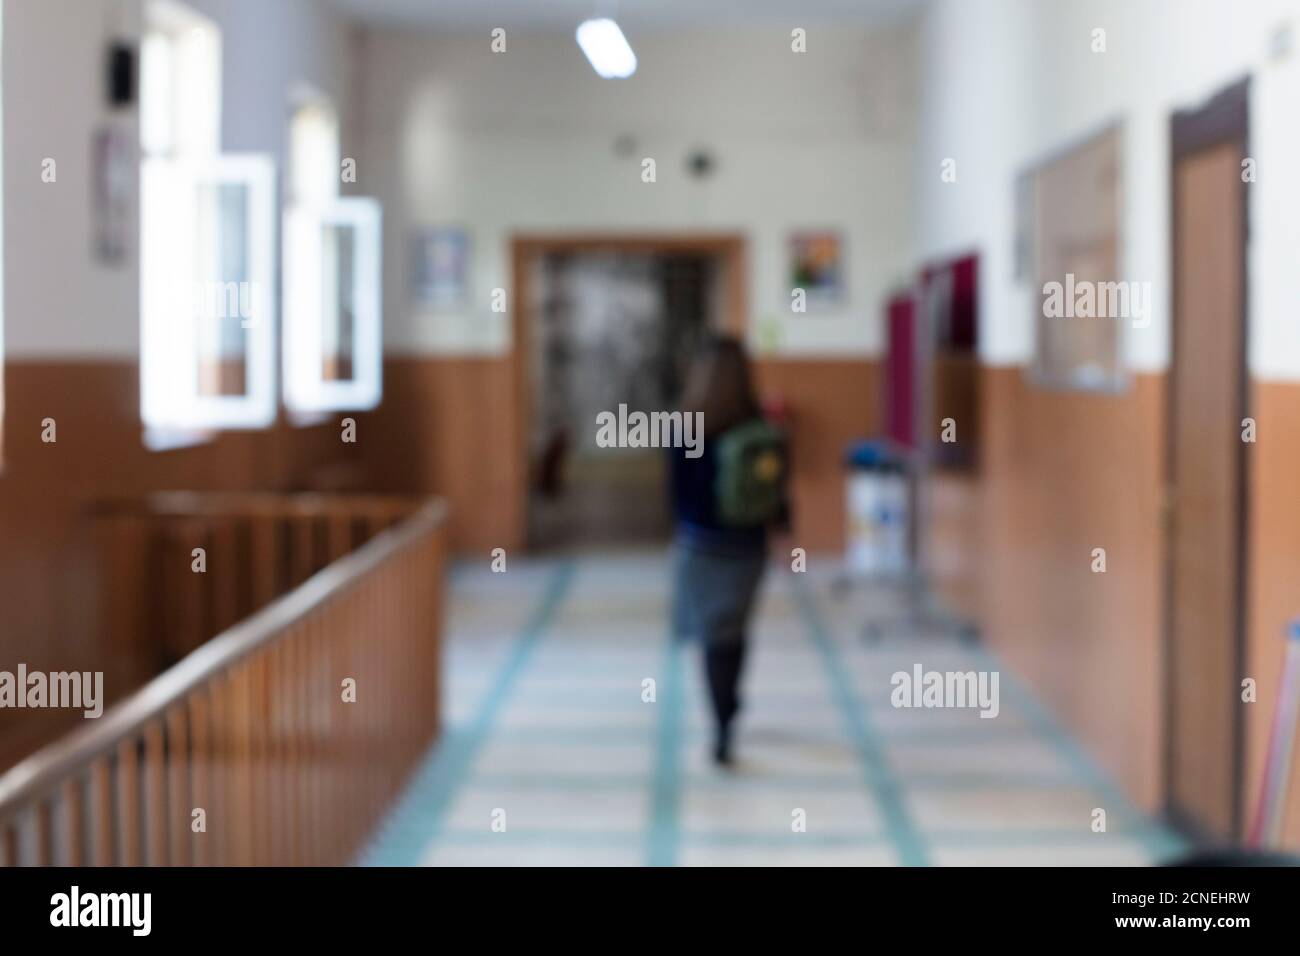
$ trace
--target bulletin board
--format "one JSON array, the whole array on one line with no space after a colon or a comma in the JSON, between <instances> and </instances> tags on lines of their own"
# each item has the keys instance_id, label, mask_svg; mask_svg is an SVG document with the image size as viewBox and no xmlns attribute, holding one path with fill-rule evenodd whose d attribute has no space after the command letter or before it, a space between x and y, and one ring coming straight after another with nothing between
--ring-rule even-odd
<instances>
[{"instance_id":1,"label":"bulletin board","mask_svg":"<svg viewBox=\"0 0 1300 956\"><path fill-rule=\"evenodd\" d=\"M1114 125L1061 152L1025 173L1017 187L1018 250L1024 250L1025 260L1018 265L1034 285L1031 297L1034 310L1035 348L1032 374L1037 384L1061 388L1112 390L1122 386L1124 379L1121 361L1121 327L1126 318L1113 315L1054 314L1059 310L1045 308L1049 283L1058 283L1066 290L1083 289L1084 285L1119 281L1121 129Z\"/></svg>"}]
</instances>

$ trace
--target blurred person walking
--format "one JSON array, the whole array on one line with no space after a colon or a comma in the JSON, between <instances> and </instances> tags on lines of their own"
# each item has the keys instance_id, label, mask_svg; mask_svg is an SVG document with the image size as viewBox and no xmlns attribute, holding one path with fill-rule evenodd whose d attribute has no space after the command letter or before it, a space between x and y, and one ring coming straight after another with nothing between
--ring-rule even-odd
<instances>
[{"instance_id":1,"label":"blurred person walking","mask_svg":"<svg viewBox=\"0 0 1300 956\"><path fill-rule=\"evenodd\" d=\"M787 451L784 435L763 419L753 387L750 364L740 343L732 337L714 336L706 340L688 372L680 411L703 418L703 453L691 458L682 447L669 450L672 505L675 520L673 625L676 638L701 642L704 668L715 721L713 757L721 766L732 763L732 725L740 706L739 683L746 653L753 604L766 562L768 525L786 522Z\"/></svg>"}]
</instances>

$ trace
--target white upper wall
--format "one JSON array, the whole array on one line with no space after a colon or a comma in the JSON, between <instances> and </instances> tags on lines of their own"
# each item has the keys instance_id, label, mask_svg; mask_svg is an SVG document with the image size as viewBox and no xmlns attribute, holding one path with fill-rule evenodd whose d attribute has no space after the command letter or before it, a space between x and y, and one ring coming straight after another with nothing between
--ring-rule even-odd
<instances>
[{"instance_id":1,"label":"white upper wall","mask_svg":"<svg viewBox=\"0 0 1300 956\"><path fill-rule=\"evenodd\" d=\"M1032 356L1035 289L1013 281L1013 185L1018 172L1079 137L1118 119L1123 129L1121 278L1152 283L1156 307L1149 329L1125 329L1125 363L1134 370L1163 370L1169 356L1169 121L1173 111L1190 107L1249 74L1251 78L1251 153L1258 163L1258 181L1250 186L1250 363L1256 376L1300 379L1300 176L1300 112L1300 50L1280 59L1273 54L1276 31L1287 26L1300 44L1300 4L1295 0L1087 0L1065 3L1030 0L935 0L921 22L916 241L920 259L974 250L981 251L981 354L993 364L1024 363ZM939 178L943 159L958 160L958 182L946 185ZM1106 53L1092 53L1092 30L1106 30Z\"/></svg>"},{"instance_id":2,"label":"white upper wall","mask_svg":"<svg viewBox=\"0 0 1300 956\"><path fill-rule=\"evenodd\" d=\"M3 71L5 278L5 352L7 359L94 357L136 358L139 350L138 241L132 227L127 258L121 266L103 266L92 258L92 144L95 131L109 123L124 129L133 144L138 142L138 110L110 111L105 100L105 61L107 46L120 30L138 39L141 3L137 0L116 4L73 0L6 0L4 7ZM283 160L290 96L304 81L336 97L341 109L347 107L348 29L326 6L313 0L188 0L188 5L210 17L223 30L223 151L271 153ZM57 162L57 182L41 182L42 161L48 156ZM131 192L138 197L138 174L133 170ZM133 224L137 218L138 199L130 205Z\"/></svg>"},{"instance_id":3,"label":"white upper wall","mask_svg":"<svg viewBox=\"0 0 1300 956\"><path fill-rule=\"evenodd\" d=\"M487 29L453 33L385 28L368 29L359 45L358 192L378 196L385 207L385 340L390 352L497 353L510 348L510 316L490 311L492 289L510 287L509 239L516 232L741 231L749 239L750 329L763 324L780 352L835 355L873 354L881 347L880 312L885 295L906 277L912 152L912 32L904 27L876 34L864 28L808 27L807 53L791 53L790 28L779 26L627 33L640 61L637 73L625 82L598 79L568 31L519 32L507 27L507 51L493 54ZM421 227L446 224L467 226L472 242L473 307L454 313L424 313L412 307L410 293L410 236ZM836 228L845 236L849 293L844 308L792 315L784 259L786 233L793 228ZM698 146L709 150L717 160L716 173L704 183L690 179L683 166L688 152ZM642 158L656 159L657 183L641 180ZM636 141L631 155L615 155L614 142L623 135Z\"/></svg>"},{"instance_id":4,"label":"white upper wall","mask_svg":"<svg viewBox=\"0 0 1300 956\"><path fill-rule=\"evenodd\" d=\"M523 29L571 30L584 19L601 15L615 17L624 28L677 28L738 23L784 26L843 25L881 26L895 24L915 14L928 0L624 0L614 3L586 0L368 0L324 0L362 22L444 29L469 29L490 28L504 24Z\"/></svg>"}]
</instances>

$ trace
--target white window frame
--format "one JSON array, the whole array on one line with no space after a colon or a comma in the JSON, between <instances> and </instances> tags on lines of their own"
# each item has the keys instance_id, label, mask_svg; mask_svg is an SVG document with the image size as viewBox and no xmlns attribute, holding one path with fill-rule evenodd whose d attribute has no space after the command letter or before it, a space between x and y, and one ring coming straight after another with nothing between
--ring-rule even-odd
<instances>
[{"instance_id":1,"label":"white window frame","mask_svg":"<svg viewBox=\"0 0 1300 956\"><path fill-rule=\"evenodd\" d=\"M336 109L328 97L308 87L302 87L297 91L290 121L286 192L288 200L295 205L325 204L338 198L341 165L340 150L339 121Z\"/></svg>"},{"instance_id":2,"label":"white window frame","mask_svg":"<svg viewBox=\"0 0 1300 956\"><path fill-rule=\"evenodd\" d=\"M274 253L275 166L270 157L252 154L219 156L194 160L145 159L142 164L141 315L141 385L142 415L147 427L163 429L257 429L272 425L277 413L275 372ZM237 316L245 332L245 392L240 395L201 394L199 386L201 299L204 292L195 273L197 198L200 187L240 184L249 190L247 229L249 314Z\"/></svg>"},{"instance_id":3,"label":"white window frame","mask_svg":"<svg viewBox=\"0 0 1300 956\"><path fill-rule=\"evenodd\" d=\"M382 315L381 266L382 216L380 204L371 198L347 197L319 206L295 206L286 212L284 251L284 320L283 374L286 405L293 411L303 413L373 409L382 398ZM352 379L326 380L323 373L324 341L323 316L337 314L338 303L328 300L337 283L326 283L325 231L332 227L349 227L354 230L353 269Z\"/></svg>"},{"instance_id":4,"label":"white window frame","mask_svg":"<svg viewBox=\"0 0 1300 956\"><path fill-rule=\"evenodd\" d=\"M284 403L294 423L311 425L328 412L369 410L381 403L382 391L382 208L372 197L338 197L341 157L338 116L328 96L304 87L289 123L290 152L286 190L292 202L285 211L283 235L282 368ZM326 351L324 319L338 314L337 281L326 282L329 265L325 234L332 226L353 228L351 377L346 380L327 380L324 370Z\"/></svg>"},{"instance_id":5,"label":"white window frame","mask_svg":"<svg viewBox=\"0 0 1300 956\"><path fill-rule=\"evenodd\" d=\"M270 154L221 154L221 35L217 24L175 0L151 0L146 4L141 89L140 307L141 311L140 393L146 445L156 450L202 441L221 429L260 429L273 425L278 413L276 370L276 166ZM225 302L226 289L199 265L200 231L199 196L203 187L237 184L247 187L246 245L247 271L234 295L240 310L228 320L205 314L207 305ZM244 332L244 392L238 395L204 394L200 380L201 346L212 330L202 323L238 320Z\"/></svg>"}]
</instances>

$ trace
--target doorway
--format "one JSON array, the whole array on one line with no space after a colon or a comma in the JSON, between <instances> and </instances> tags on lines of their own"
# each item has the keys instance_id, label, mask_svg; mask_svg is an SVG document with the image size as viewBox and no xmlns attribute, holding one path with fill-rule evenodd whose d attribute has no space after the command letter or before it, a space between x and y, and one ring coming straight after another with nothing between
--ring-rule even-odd
<instances>
[{"instance_id":1,"label":"doorway","mask_svg":"<svg viewBox=\"0 0 1300 956\"><path fill-rule=\"evenodd\" d=\"M1245 446L1241 439L1242 421L1247 415L1246 320L1246 261L1247 205L1242 163L1248 156L1248 83L1242 81L1195 110L1174 114L1171 125L1172 303L1172 347L1168 394L1167 600L1166 605L1167 719L1165 780L1169 818L1193 834L1220 841L1235 839L1242 827L1243 722L1239 695L1244 646L1246 497Z\"/></svg>"},{"instance_id":2,"label":"doorway","mask_svg":"<svg viewBox=\"0 0 1300 956\"><path fill-rule=\"evenodd\" d=\"M525 489L527 540L532 550L568 549L596 545L665 542L671 528L661 448L602 448L596 442L597 414L671 409L677 400L690 356L709 329L737 331L743 328L743 246L740 237L537 237L515 240L515 360L527 480Z\"/></svg>"}]
</instances>

